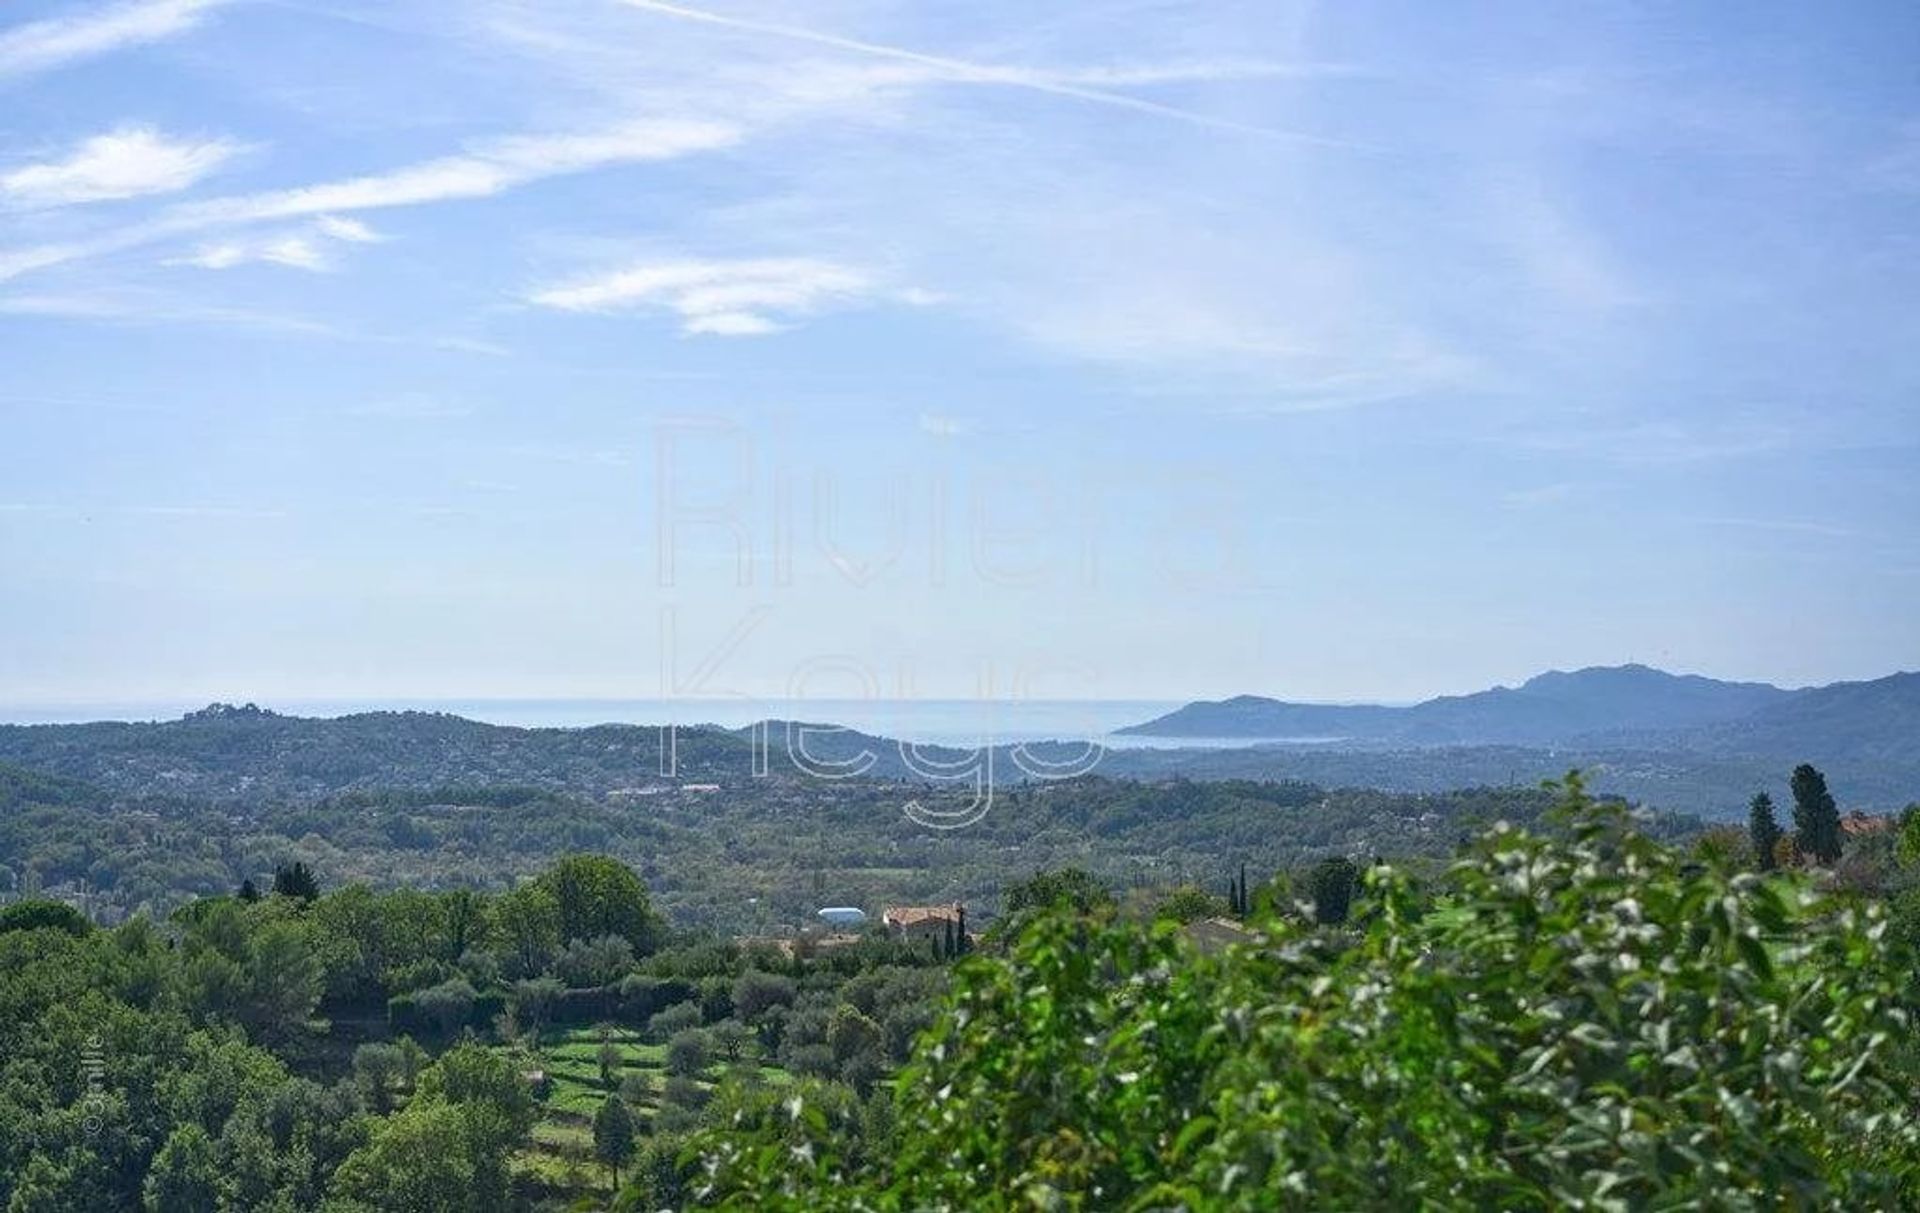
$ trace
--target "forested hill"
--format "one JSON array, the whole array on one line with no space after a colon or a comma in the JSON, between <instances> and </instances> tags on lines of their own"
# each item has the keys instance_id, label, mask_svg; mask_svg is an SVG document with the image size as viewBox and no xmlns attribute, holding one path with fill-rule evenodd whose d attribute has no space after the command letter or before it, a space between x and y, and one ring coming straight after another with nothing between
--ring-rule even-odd
<instances>
[{"instance_id":1,"label":"forested hill","mask_svg":"<svg viewBox=\"0 0 1920 1213\"><path fill-rule=\"evenodd\" d=\"M99 798L96 791L76 781L51 777L40 773L0 763L0 813L26 807L52 807L86 804Z\"/></svg>"},{"instance_id":2,"label":"forested hill","mask_svg":"<svg viewBox=\"0 0 1920 1213\"><path fill-rule=\"evenodd\" d=\"M0 760L125 797L190 797L214 803L311 802L353 790L512 786L592 796L660 792L690 784L736 785L847 776L927 783L942 763L963 776L979 762L968 752L925 746L904 755L898 742L828 726L769 722L764 731L627 725L532 729L491 725L444 714L383 712L317 720L217 705L177 721L0 727ZM1725 819L1739 816L1756 790L1784 797L1786 773L1802 761L1828 769L1846 807L1888 812L1920 798L1920 674L1795 693L1737 721L1684 729L1609 733L1571 744L1419 745L1385 742L1108 751L1097 765L1101 774L1138 779L1260 779L1407 792L1438 792L1473 786L1533 786L1577 766L1588 773L1594 790L1672 811ZM1085 752L1079 742L1031 747L1039 760L1067 766ZM1004 748L993 756L996 781L1005 787L1027 777Z\"/></svg>"},{"instance_id":3,"label":"forested hill","mask_svg":"<svg viewBox=\"0 0 1920 1213\"><path fill-rule=\"evenodd\" d=\"M319 719L282 715L250 706L215 705L176 721L0 727L0 761L90 783L122 795L178 794L212 799L251 798L311 799L357 788L418 788L509 784L596 794L697 781L725 782L753 777L762 766L775 776L801 773L787 758L789 728L807 730L800 744L818 772L868 751L876 761L862 773L882 778L912 776L895 743L827 726L769 722L763 742L754 731L695 725L674 730L634 725L533 729L491 725L441 713L383 712ZM929 749L928 762L964 758L958 752ZM772 762L756 761L756 749L771 752Z\"/></svg>"},{"instance_id":4,"label":"forested hill","mask_svg":"<svg viewBox=\"0 0 1920 1213\"><path fill-rule=\"evenodd\" d=\"M1680 739L1689 749L1770 757L1794 748L1823 756L1832 763L1920 765L1920 673L1902 673L1871 681L1842 683L1800 691L1751 715L1690 731Z\"/></svg>"},{"instance_id":5,"label":"forested hill","mask_svg":"<svg viewBox=\"0 0 1920 1213\"><path fill-rule=\"evenodd\" d=\"M685 788L644 796L595 796L510 785L354 790L304 802L257 797L240 804L122 794L0 765L0 895L35 886L109 920L144 908L158 915L189 898L231 892L247 879L264 882L278 864L303 861L327 888L360 881L384 888L503 887L574 851L604 851L635 867L679 924L747 933L807 921L822 904L878 905L963 900L988 913L1011 874L1065 866L1084 867L1120 889L1196 882L1218 890L1242 862L1263 875L1332 854L1443 858L1465 837L1498 820L1537 823L1552 799L1537 789L1469 789L1429 795L1326 789L1296 782L1140 782L1092 776L1000 790L965 829L930 830L907 815L909 801L949 814L971 807L971 790L934 791L868 778L816 781L743 779L711 792ZM1649 822L1663 836L1691 835L1699 822L1664 815Z\"/></svg>"}]
</instances>

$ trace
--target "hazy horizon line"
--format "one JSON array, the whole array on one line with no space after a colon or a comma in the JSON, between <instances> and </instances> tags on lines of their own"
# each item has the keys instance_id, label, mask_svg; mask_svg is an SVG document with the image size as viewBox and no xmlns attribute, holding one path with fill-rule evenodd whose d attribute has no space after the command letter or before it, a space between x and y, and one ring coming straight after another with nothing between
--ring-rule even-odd
<instances>
[{"instance_id":1,"label":"hazy horizon line","mask_svg":"<svg viewBox=\"0 0 1920 1213\"><path fill-rule=\"evenodd\" d=\"M1789 692L1877 680L1915 672L1899 667L1878 675L1796 684L1673 670L1636 661L1616 664L1549 668L1514 682L1491 682L1466 690L1441 691L1421 696L1316 698L1243 691L1222 695L1152 695L1092 696L940 695L812 696L776 695L547 695L539 694L427 695L298 695L231 697L188 695L0 699L0 725L112 723L170 720L215 706L253 706L282 715L309 715L317 720L373 712L432 712L459 715L457 708L647 706L681 705L744 708L756 706L811 704L825 708L906 706L1059 709L1088 708L1162 710L1250 697L1309 707L1409 707L1436 700L1518 687L1541 675L1642 668L1677 677L1698 677L1720 682L1758 684ZM602 723L688 724L685 720L638 722L608 720ZM130 714L81 717L93 712Z\"/></svg>"}]
</instances>

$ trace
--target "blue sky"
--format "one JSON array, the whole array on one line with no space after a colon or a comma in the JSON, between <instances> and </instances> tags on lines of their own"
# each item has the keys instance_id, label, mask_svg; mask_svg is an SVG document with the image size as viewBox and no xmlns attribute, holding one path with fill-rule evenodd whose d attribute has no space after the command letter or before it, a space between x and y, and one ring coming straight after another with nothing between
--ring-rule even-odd
<instances>
[{"instance_id":1,"label":"blue sky","mask_svg":"<svg viewBox=\"0 0 1920 1213\"><path fill-rule=\"evenodd\" d=\"M1920 666L1920 86L1914 5L1488 5L844 0L687 6L631 0L10 0L0 30L0 701L786 694L1189 698L1249 691L1307 699L1409 698L1520 679L1542 668L1629 661L1800 685Z\"/></svg>"}]
</instances>

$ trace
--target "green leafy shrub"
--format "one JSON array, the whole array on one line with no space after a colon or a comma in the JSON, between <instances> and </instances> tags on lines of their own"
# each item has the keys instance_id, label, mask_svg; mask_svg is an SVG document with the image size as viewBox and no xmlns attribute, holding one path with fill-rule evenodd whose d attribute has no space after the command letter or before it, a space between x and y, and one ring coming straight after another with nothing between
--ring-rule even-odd
<instances>
[{"instance_id":1,"label":"green leafy shrub","mask_svg":"<svg viewBox=\"0 0 1920 1213\"><path fill-rule=\"evenodd\" d=\"M780 1115L745 1117L695 1143L708 1168L702 1199L736 1208L875 1209L1660 1208L1913 1207L1920 1196L1904 956L1877 910L1826 897L1803 883L1699 865L1635 832L1619 808L1591 804L1575 779L1564 790L1565 830L1551 838L1498 826L1453 867L1445 912L1428 913L1403 876L1386 867L1367 874L1359 939L1274 920L1249 944L1216 956L1199 953L1171 923L1141 929L1062 909L1036 915L1002 953L961 964L945 1010L899 1083L892 1150L858 1163L842 1155L833 1121L796 1090Z\"/></svg>"},{"instance_id":2,"label":"green leafy shrub","mask_svg":"<svg viewBox=\"0 0 1920 1213\"><path fill-rule=\"evenodd\" d=\"M73 907L62 902L47 900L24 900L0 908L0 933L19 931L47 929L60 930L75 936L86 935L92 928L86 917Z\"/></svg>"}]
</instances>

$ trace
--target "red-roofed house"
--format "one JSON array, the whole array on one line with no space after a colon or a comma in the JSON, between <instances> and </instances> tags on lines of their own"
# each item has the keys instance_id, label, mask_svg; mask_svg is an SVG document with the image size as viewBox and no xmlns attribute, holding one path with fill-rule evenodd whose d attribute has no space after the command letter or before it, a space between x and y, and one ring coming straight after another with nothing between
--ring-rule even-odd
<instances>
[{"instance_id":1,"label":"red-roofed house","mask_svg":"<svg viewBox=\"0 0 1920 1213\"><path fill-rule=\"evenodd\" d=\"M965 910L963 904L957 903L929 906L890 906L883 910L882 923L896 936L905 939L945 939L958 936L965 928Z\"/></svg>"}]
</instances>

